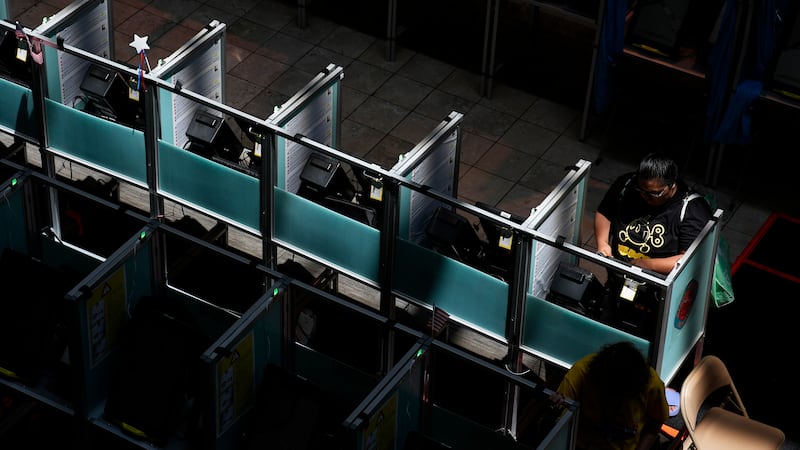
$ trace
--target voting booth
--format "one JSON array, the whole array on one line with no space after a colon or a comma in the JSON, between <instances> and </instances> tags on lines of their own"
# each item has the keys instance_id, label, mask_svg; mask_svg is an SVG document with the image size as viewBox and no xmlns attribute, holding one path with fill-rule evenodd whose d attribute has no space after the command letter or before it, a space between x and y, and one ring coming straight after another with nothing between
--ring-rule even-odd
<instances>
[{"instance_id":1,"label":"voting booth","mask_svg":"<svg viewBox=\"0 0 800 450\"><path fill-rule=\"evenodd\" d=\"M226 105L218 90L224 25L214 21L158 68L147 74L32 30L45 44L49 57L32 69L49 75L28 80L0 77L0 94L16 107L0 110L0 130L42 150L0 162L4 170L1 245L38 261L80 269L53 301L66 311L64 325L74 379L66 402L17 382L8 373L1 379L25 394L63 409L90 440L98 434L145 448L196 448L230 449L303 437L326 447L344 441L347 448L411 448L417 443L464 448L569 448L573 446L578 405L568 402L554 413L545 384L525 370L522 361L533 357L564 368L606 343L623 340L634 342L667 384L703 339L718 233L719 210L671 274L662 277L595 254L581 247L580 233L591 163L582 159L566 169L561 183L525 217L457 199L462 115L454 110L388 168L360 160L340 147L343 67L327 65L268 118L254 117ZM63 94L44 88L56 66L75 57L100 74L114 71L124 80L135 79L142 121L132 123L65 103ZM601 270L632 281L650 300L642 323L624 315L640 310L597 288ZM490 359L446 332L450 323L499 351ZM85 2L90 17L103 16L95 3ZM463 380L485 380L478 390ZM165 394L143 403L153 391ZM493 405L476 412L474 403ZM61 72L59 83L72 78Z\"/></svg>"}]
</instances>

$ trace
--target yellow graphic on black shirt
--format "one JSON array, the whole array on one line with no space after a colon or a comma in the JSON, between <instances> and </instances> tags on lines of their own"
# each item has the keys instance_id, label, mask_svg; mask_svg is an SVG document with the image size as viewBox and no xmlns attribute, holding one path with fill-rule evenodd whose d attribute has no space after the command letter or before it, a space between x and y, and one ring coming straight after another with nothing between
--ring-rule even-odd
<instances>
[{"instance_id":1,"label":"yellow graphic on black shirt","mask_svg":"<svg viewBox=\"0 0 800 450\"><path fill-rule=\"evenodd\" d=\"M628 224L625 228L618 233L618 237L620 241L617 247L620 255L632 259L648 258L647 254L654 249L659 248L664 245L665 228L663 224L655 224L651 226L646 219L637 219Z\"/></svg>"}]
</instances>

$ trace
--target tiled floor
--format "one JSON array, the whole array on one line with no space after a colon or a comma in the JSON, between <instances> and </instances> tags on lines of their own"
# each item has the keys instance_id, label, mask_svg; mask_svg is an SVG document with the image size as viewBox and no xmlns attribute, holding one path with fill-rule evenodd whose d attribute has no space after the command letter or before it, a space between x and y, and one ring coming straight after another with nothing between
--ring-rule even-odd
<instances>
[{"instance_id":1,"label":"tiled floor","mask_svg":"<svg viewBox=\"0 0 800 450\"><path fill-rule=\"evenodd\" d=\"M267 117L275 106L283 103L330 63L344 67L342 150L387 168L392 166L399 154L409 150L453 110L464 114L458 197L466 202L481 201L526 217L563 176L563 168L583 158L593 163L583 240L591 246L591 217L603 191L615 175L632 168L638 158L669 134L669 140L689 148L689 139L681 141L682 132L669 117L665 124L617 123L632 116L617 116L611 121L592 123L585 141L578 140L583 104L579 102L563 103L555 90L541 87L555 85L572 92L585 92L586 54L576 54L574 65L550 67L545 76L521 83L515 75L515 87L504 83L499 72L490 97L481 95L481 77L475 70L430 57L427 50L405 47L401 38L392 61L387 60L387 41L352 27L341 25L310 10L306 27L299 28L297 4L291 0L113 0L112 7L116 60L134 64L137 56L130 44L134 33L149 38L148 58L154 62L169 55L213 19L226 23L225 103L258 117ZM775 207L747 201L735 180L730 187L721 183L712 190L726 212L723 233L735 258ZM8 1L12 17L31 28L70 3L66 0ZM592 35L590 30L558 20L538 22L551 31L543 37L550 48L565 44L559 61L570 61L566 51L578 45L573 40ZM685 175L700 185L705 178L706 152L681 150L686 157ZM576 70L585 70L584 77L574 75ZM565 83L551 81L562 76Z\"/></svg>"}]
</instances>

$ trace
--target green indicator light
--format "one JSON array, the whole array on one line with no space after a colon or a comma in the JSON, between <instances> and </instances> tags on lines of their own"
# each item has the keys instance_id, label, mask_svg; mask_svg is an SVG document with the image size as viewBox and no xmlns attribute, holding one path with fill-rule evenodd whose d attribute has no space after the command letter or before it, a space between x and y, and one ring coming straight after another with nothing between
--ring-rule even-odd
<instances>
[{"instance_id":1,"label":"green indicator light","mask_svg":"<svg viewBox=\"0 0 800 450\"><path fill-rule=\"evenodd\" d=\"M423 349L419 349L416 354L416 358L418 358L424 353Z\"/></svg>"},{"instance_id":2,"label":"green indicator light","mask_svg":"<svg viewBox=\"0 0 800 450\"><path fill-rule=\"evenodd\" d=\"M140 239L144 239L146 236L146 232L144 231L143 230L140 234Z\"/></svg>"},{"instance_id":3,"label":"green indicator light","mask_svg":"<svg viewBox=\"0 0 800 450\"><path fill-rule=\"evenodd\" d=\"M279 292L279 288L274 288L273 291L273 296L277 296Z\"/></svg>"},{"instance_id":4,"label":"green indicator light","mask_svg":"<svg viewBox=\"0 0 800 450\"><path fill-rule=\"evenodd\" d=\"M18 179L14 178L11 181L11 186L15 186L18 182Z\"/></svg>"}]
</instances>

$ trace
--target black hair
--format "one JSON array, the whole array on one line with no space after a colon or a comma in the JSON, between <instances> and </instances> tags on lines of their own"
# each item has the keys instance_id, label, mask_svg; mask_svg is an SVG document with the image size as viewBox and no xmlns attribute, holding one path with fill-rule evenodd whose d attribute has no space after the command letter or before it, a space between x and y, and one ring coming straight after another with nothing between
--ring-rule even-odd
<instances>
[{"instance_id":1,"label":"black hair","mask_svg":"<svg viewBox=\"0 0 800 450\"><path fill-rule=\"evenodd\" d=\"M642 353L631 343L627 341L623 341L606 345L597 353L589 364L588 375L594 388L599 390L604 396L616 398L622 400L630 398L643 391L648 382L650 375L650 368Z\"/></svg>"},{"instance_id":2,"label":"black hair","mask_svg":"<svg viewBox=\"0 0 800 450\"><path fill-rule=\"evenodd\" d=\"M670 186L676 182L678 177L678 167L676 162L671 158L661 153L653 152L641 159L636 173L639 180L659 180L663 181L664 185Z\"/></svg>"}]
</instances>

